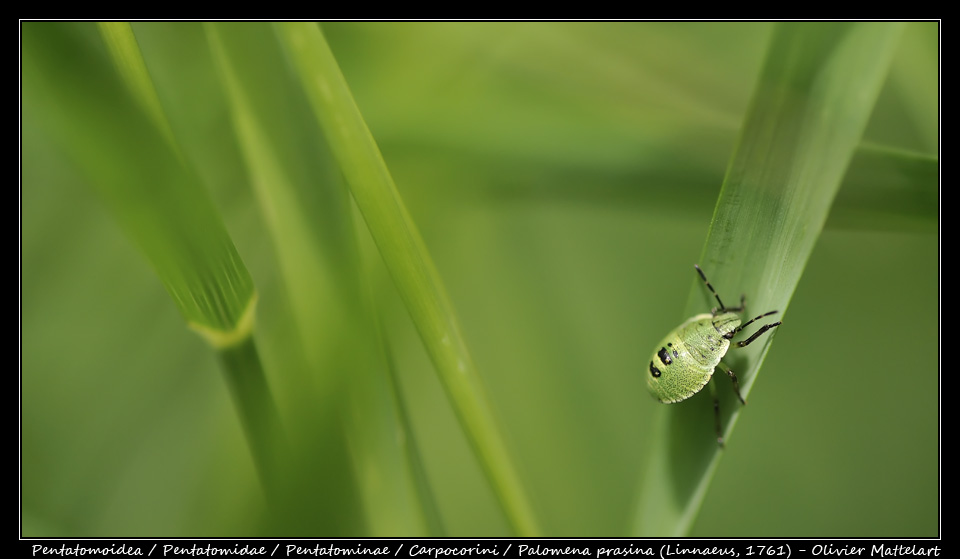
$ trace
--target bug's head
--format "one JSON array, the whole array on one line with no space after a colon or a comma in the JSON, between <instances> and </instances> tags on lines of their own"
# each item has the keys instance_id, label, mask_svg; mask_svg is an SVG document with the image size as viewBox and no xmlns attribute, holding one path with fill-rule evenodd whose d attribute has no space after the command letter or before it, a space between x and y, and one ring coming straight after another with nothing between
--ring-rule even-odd
<instances>
[{"instance_id":1,"label":"bug's head","mask_svg":"<svg viewBox=\"0 0 960 559\"><path fill-rule=\"evenodd\" d=\"M741 324L741 316L736 312L730 311L726 311L715 315L711 321L718 334L724 338L729 339L738 331Z\"/></svg>"}]
</instances>

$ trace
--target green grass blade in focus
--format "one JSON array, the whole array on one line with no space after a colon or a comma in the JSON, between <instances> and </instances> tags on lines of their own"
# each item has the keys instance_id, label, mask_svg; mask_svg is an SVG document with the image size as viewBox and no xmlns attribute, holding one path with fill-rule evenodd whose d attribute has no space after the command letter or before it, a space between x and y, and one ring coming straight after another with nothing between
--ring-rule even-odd
<instances>
[{"instance_id":1,"label":"green grass blade in focus","mask_svg":"<svg viewBox=\"0 0 960 559\"><path fill-rule=\"evenodd\" d=\"M252 281L197 173L180 157L127 23L101 26L107 49L93 24L23 24L24 82L37 85L25 95L35 96L47 109L40 119L102 199L124 231L143 252L190 327L221 353L227 376L259 472L269 484L279 435L279 421L252 340L256 292Z\"/></svg>"},{"instance_id":2,"label":"green grass blade in focus","mask_svg":"<svg viewBox=\"0 0 960 559\"><path fill-rule=\"evenodd\" d=\"M786 23L777 26L714 213L700 264L723 298L735 300L737 293L747 294L747 315L753 316L769 310L785 311L828 215L831 205L860 140L883 81L902 25L885 23ZM632 533L647 536L682 536L690 529L722 453L713 434L713 411L707 389L686 402L662 407ZM746 398L774 335L789 335L789 317L784 317L784 325L748 348L731 350L725 359L740 377L741 391ZM723 413L724 437L727 441L741 409L725 378L715 374ZM684 316L690 316L716 305L693 270L691 261L690 281L694 285ZM725 451L736 452L735 440Z\"/></svg>"},{"instance_id":3,"label":"green grass blade in focus","mask_svg":"<svg viewBox=\"0 0 960 559\"><path fill-rule=\"evenodd\" d=\"M444 287L421 238L401 199L385 162L356 105L337 64L318 26L311 23L277 23L277 32L301 80L318 120L384 262L415 324L470 441L514 530L521 535L536 535L539 531L524 489L491 410Z\"/></svg>"}]
</instances>

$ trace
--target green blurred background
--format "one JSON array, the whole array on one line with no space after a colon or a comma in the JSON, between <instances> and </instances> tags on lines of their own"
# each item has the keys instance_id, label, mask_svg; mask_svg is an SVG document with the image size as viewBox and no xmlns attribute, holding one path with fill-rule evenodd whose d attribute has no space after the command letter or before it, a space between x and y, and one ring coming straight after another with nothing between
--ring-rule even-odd
<instances>
[{"instance_id":1,"label":"green blurred background","mask_svg":"<svg viewBox=\"0 0 960 559\"><path fill-rule=\"evenodd\" d=\"M468 343L544 532L559 536L625 536L635 511L656 406L640 374L653 344L679 323L716 199L772 30L767 23L334 23L321 26L456 306ZM46 131L43 105L23 83L21 217L21 474L22 536L203 536L260 533L265 507L249 452L213 352L184 323L153 271ZM936 176L914 191L884 193L844 185L720 465L691 536L937 536L939 527L939 206ZM284 369L297 367L290 355L291 313L260 207L250 185L202 25L189 23L134 23L134 31L176 136L204 179L261 294L256 336L271 383L281 396L298 390ZM492 536L510 532L405 310L381 265L373 257L368 271L426 472L448 535ZM905 31L864 138L865 149L938 156L938 24L910 23ZM365 350L343 339L316 341L336 345L336 354ZM336 182L336 171L318 154L319 177ZM856 169L868 184L872 164L867 156ZM738 286L716 286L724 297L736 298ZM277 98L278 107L301 106L304 100ZM307 118L296 134L315 135ZM699 396L684 405L710 405Z\"/></svg>"}]
</instances>

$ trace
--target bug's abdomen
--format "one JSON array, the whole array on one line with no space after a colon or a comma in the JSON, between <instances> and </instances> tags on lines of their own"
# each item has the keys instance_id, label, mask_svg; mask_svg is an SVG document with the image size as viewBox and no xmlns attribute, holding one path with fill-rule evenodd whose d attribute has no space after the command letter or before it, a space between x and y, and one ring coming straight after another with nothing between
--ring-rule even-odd
<instances>
[{"instance_id":1,"label":"bug's abdomen","mask_svg":"<svg viewBox=\"0 0 960 559\"><path fill-rule=\"evenodd\" d=\"M698 315L685 323L665 338L655 350L648 364L647 377L648 388L657 399L664 403L675 403L688 398L699 391L711 378L715 368L729 347L729 341L717 332L711 323L712 315Z\"/></svg>"}]
</instances>

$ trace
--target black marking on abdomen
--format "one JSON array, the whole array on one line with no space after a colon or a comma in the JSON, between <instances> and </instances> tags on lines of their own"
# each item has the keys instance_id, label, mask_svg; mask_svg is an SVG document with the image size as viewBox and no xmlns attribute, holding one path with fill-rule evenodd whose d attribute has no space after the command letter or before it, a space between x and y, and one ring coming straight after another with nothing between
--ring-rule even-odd
<instances>
[{"instance_id":1,"label":"black marking on abdomen","mask_svg":"<svg viewBox=\"0 0 960 559\"><path fill-rule=\"evenodd\" d=\"M657 354L659 358L664 365L668 365L672 363L672 360L669 354L665 348L661 348Z\"/></svg>"}]
</instances>

